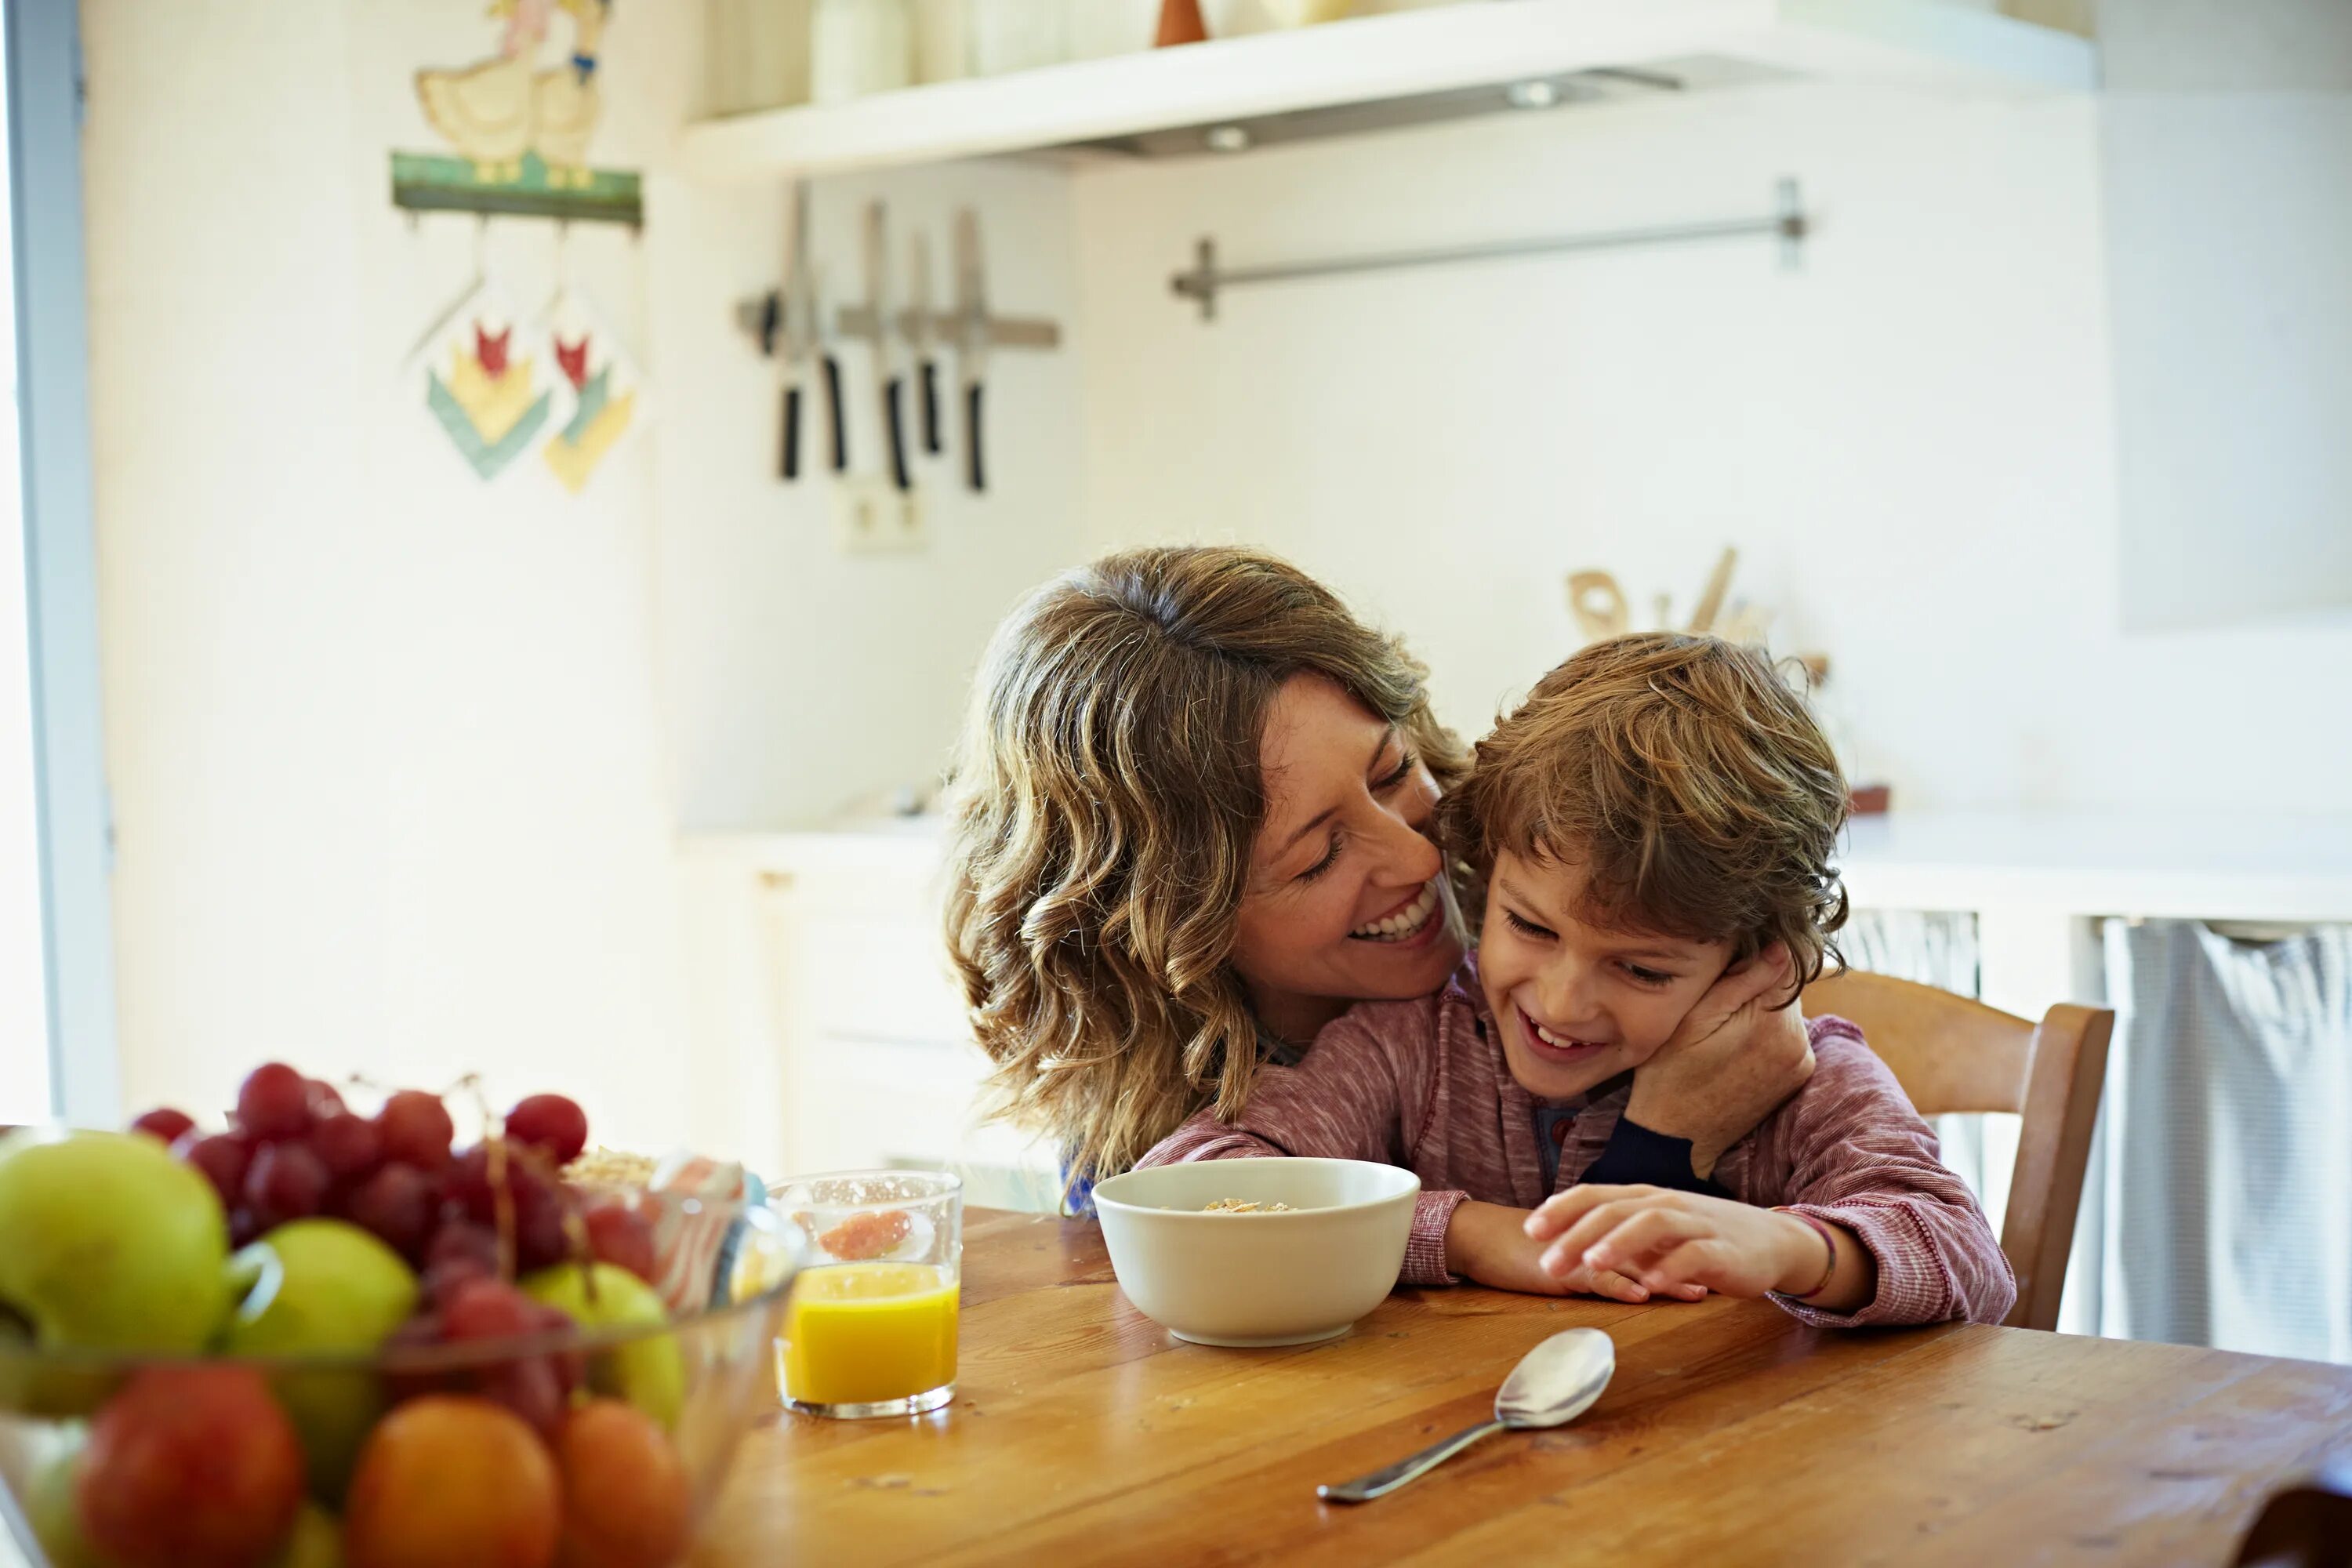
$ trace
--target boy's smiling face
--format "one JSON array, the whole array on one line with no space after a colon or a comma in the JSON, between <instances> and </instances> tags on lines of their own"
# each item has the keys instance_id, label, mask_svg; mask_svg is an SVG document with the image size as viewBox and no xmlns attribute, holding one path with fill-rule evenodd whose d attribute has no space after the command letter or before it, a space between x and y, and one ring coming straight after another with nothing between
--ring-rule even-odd
<instances>
[{"instance_id":1,"label":"boy's smiling face","mask_svg":"<svg viewBox=\"0 0 2352 1568\"><path fill-rule=\"evenodd\" d=\"M1585 875L1577 863L1498 852L1490 877L1479 954L1481 989L1500 1029L1509 1071L1528 1092L1543 1099L1570 1099L1650 1059L1728 964L1733 952L1729 942L1705 942L1591 926L1576 918L1584 906Z\"/></svg>"}]
</instances>

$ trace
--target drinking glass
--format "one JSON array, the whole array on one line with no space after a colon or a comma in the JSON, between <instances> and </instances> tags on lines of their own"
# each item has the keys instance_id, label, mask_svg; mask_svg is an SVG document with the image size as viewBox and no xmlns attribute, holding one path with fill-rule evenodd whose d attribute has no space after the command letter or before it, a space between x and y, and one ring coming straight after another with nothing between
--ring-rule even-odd
<instances>
[{"instance_id":1,"label":"drinking glass","mask_svg":"<svg viewBox=\"0 0 2352 1568\"><path fill-rule=\"evenodd\" d=\"M777 1346L780 1382L786 1407L812 1415L842 1418L909 1415L940 1408L954 1398L960 1300L961 1182L956 1175L936 1172L879 1170L814 1175L787 1183L769 1199L780 1217L803 1236L804 1258Z\"/></svg>"}]
</instances>

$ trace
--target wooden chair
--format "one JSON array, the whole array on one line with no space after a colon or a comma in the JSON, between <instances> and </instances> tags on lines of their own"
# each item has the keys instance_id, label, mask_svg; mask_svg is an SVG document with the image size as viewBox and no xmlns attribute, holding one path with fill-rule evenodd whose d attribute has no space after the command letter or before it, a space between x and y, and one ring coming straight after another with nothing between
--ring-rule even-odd
<instances>
[{"instance_id":1,"label":"wooden chair","mask_svg":"<svg viewBox=\"0 0 2352 1568\"><path fill-rule=\"evenodd\" d=\"M2331 1463L2308 1480L2273 1495L2251 1526L2235 1560L2238 1568L2346 1568L2352 1563L2352 1457Z\"/></svg>"},{"instance_id":2,"label":"wooden chair","mask_svg":"<svg viewBox=\"0 0 2352 1568\"><path fill-rule=\"evenodd\" d=\"M2022 1114L2022 1129L2000 1240L2019 1282L2016 1304L2005 1321L2008 1325L2054 1330L2103 1084L2115 1014L2066 1003L2053 1007L2039 1025L1935 987L1861 972L1848 972L1808 986L1802 1001L1807 1016L1835 1015L1854 1022L1923 1115L1997 1111Z\"/></svg>"}]
</instances>

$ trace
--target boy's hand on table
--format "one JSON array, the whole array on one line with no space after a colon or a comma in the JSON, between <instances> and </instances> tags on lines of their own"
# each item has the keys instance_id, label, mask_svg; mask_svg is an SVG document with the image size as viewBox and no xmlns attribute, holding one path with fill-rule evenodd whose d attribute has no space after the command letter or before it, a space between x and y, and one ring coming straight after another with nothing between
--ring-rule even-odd
<instances>
[{"instance_id":1,"label":"boy's hand on table","mask_svg":"<svg viewBox=\"0 0 2352 1568\"><path fill-rule=\"evenodd\" d=\"M1787 997L1794 975L1786 947L1776 942L1746 964L1724 973L1695 1005L1673 1036L1634 1074L1626 1119L1652 1131L1691 1142L1694 1174L1708 1178L1724 1151L1744 1137L1805 1084L1815 1063L1800 1006L1772 1006Z\"/></svg>"},{"instance_id":2,"label":"boy's hand on table","mask_svg":"<svg viewBox=\"0 0 2352 1568\"><path fill-rule=\"evenodd\" d=\"M1530 1211L1470 1201L1454 1208L1445 1237L1446 1265L1451 1271L1494 1289L1544 1295L1583 1294L1636 1304L1650 1300L1654 1291L1614 1269L1575 1265L1555 1274L1542 1264L1543 1245L1529 1235ZM1670 1299L1697 1300L1706 1292L1697 1286L1656 1293Z\"/></svg>"},{"instance_id":3,"label":"boy's hand on table","mask_svg":"<svg viewBox=\"0 0 2352 1568\"><path fill-rule=\"evenodd\" d=\"M1797 1215L1707 1195L1645 1186L1580 1186L1552 1197L1527 1218L1525 1229L1542 1249L1541 1268L1556 1279L1580 1269L1607 1269L1630 1277L1655 1294L1669 1295L1695 1284L1738 1299L1774 1293L1802 1297L1807 1305L1831 1311L1850 1311L1869 1301L1875 1289L1875 1265L1857 1238L1839 1226L1834 1258L1820 1232Z\"/></svg>"}]
</instances>

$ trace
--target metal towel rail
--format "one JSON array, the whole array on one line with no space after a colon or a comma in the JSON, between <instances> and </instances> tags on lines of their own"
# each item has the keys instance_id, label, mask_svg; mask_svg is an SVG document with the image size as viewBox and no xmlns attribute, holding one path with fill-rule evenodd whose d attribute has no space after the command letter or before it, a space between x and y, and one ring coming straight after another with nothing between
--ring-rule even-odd
<instances>
[{"instance_id":1,"label":"metal towel rail","mask_svg":"<svg viewBox=\"0 0 2352 1568\"><path fill-rule=\"evenodd\" d=\"M1812 222L1803 209L1798 180L1785 177L1777 183L1775 211L1763 216L1459 246L1238 268L1222 266L1213 237L1199 240L1194 268L1171 277L1173 293L1198 301L1203 321L1215 319L1218 296L1228 289L1274 282L1545 255L1759 237L1777 237L1784 268L1796 266Z\"/></svg>"}]
</instances>

